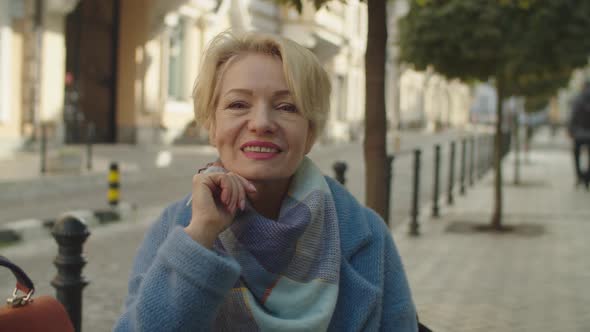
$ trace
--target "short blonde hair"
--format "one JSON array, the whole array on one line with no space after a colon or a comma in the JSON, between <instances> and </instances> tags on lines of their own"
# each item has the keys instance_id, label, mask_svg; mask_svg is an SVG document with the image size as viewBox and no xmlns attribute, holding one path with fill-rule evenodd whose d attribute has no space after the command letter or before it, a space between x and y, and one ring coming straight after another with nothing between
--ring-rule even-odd
<instances>
[{"instance_id":1,"label":"short blonde hair","mask_svg":"<svg viewBox=\"0 0 590 332\"><path fill-rule=\"evenodd\" d=\"M209 130L213 122L218 99L219 90L224 72L233 58L244 53L260 53L278 57L282 61L283 69L287 85L294 99L295 105L306 119L310 121L313 137L317 138L324 128L330 107L330 97L331 87L329 77L317 58L311 51L289 39L273 35L256 32L237 34L227 31L216 36L209 45L201 65L200 71L193 90L195 121Z\"/></svg>"}]
</instances>

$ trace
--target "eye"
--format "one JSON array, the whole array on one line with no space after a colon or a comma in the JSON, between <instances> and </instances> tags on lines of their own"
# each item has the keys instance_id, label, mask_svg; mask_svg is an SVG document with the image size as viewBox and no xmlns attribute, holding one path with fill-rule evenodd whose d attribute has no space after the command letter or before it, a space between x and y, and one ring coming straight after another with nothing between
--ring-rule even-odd
<instances>
[{"instance_id":1,"label":"eye","mask_svg":"<svg viewBox=\"0 0 590 332\"><path fill-rule=\"evenodd\" d=\"M283 111L291 113L297 113L298 111L295 105L288 103L282 103L277 106L277 109Z\"/></svg>"},{"instance_id":2,"label":"eye","mask_svg":"<svg viewBox=\"0 0 590 332\"><path fill-rule=\"evenodd\" d=\"M226 107L229 109L235 109L239 110L248 108L249 106L246 102L240 101L234 101L236 102L232 102Z\"/></svg>"}]
</instances>

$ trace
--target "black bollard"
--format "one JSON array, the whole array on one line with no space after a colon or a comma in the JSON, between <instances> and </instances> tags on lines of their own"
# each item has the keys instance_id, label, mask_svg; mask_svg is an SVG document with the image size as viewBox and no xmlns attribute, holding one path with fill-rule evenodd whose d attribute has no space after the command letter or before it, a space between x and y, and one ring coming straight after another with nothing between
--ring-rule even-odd
<instances>
[{"instance_id":1,"label":"black bollard","mask_svg":"<svg viewBox=\"0 0 590 332\"><path fill-rule=\"evenodd\" d=\"M474 173L475 153L475 138L471 137L469 141L470 141L470 151L469 155L470 157L469 176L469 185L472 186L474 185Z\"/></svg>"},{"instance_id":2,"label":"black bollard","mask_svg":"<svg viewBox=\"0 0 590 332\"><path fill-rule=\"evenodd\" d=\"M419 195L420 173L420 168L421 150L417 149L414 152L414 163L413 186L412 206L411 217L411 221L409 234L413 236L419 236L419 225L418 220L419 210L418 212L419 204Z\"/></svg>"},{"instance_id":3,"label":"black bollard","mask_svg":"<svg viewBox=\"0 0 590 332\"><path fill-rule=\"evenodd\" d=\"M111 162L110 166L110 170L108 176L108 183L109 187L107 195L108 202L111 207L115 208L118 206L120 195L119 172L118 164L115 162Z\"/></svg>"},{"instance_id":4,"label":"black bollard","mask_svg":"<svg viewBox=\"0 0 590 332\"><path fill-rule=\"evenodd\" d=\"M449 168L449 175L447 193L447 202L449 205L453 205L454 203L453 189L454 187L454 181L455 153L455 142L451 140L450 147Z\"/></svg>"},{"instance_id":5,"label":"black bollard","mask_svg":"<svg viewBox=\"0 0 590 332\"><path fill-rule=\"evenodd\" d=\"M342 161L338 161L333 164L333 169L335 173L335 177L338 182L344 186L346 181L345 177L345 173L347 169L347 164Z\"/></svg>"},{"instance_id":6,"label":"black bollard","mask_svg":"<svg viewBox=\"0 0 590 332\"><path fill-rule=\"evenodd\" d=\"M88 282L82 274L82 270L87 261L82 255L82 250L83 244L90 234L86 226L79 218L69 215L64 215L55 224L52 230L52 234L58 244L58 254L54 260L54 264L57 268L58 272L51 284L56 290L56 298L65 306L76 332L81 331L82 309L82 292L84 287L88 285Z\"/></svg>"},{"instance_id":7,"label":"black bollard","mask_svg":"<svg viewBox=\"0 0 590 332\"><path fill-rule=\"evenodd\" d=\"M484 165L484 175L488 171L491 166L491 160L492 160L491 156L493 152L490 147L492 147L490 145L491 141L490 136L485 136L484 139L485 160Z\"/></svg>"},{"instance_id":8,"label":"black bollard","mask_svg":"<svg viewBox=\"0 0 590 332\"><path fill-rule=\"evenodd\" d=\"M462 139L461 142L461 158L460 163L461 161L460 170L460 193L461 195L465 195L466 190L465 186L466 174L466 139Z\"/></svg>"},{"instance_id":9,"label":"black bollard","mask_svg":"<svg viewBox=\"0 0 590 332\"><path fill-rule=\"evenodd\" d=\"M385 211L385 223L390 226L390 211L392 208L391 197L393 182L392 184L393 178L393 167L394 155L388 155L386 159L386 186L387 184L386 191L387 205Z\"/></svg>"},{"instance_id":10,"label":"black bollard","mask_svg":"<svg viewBox=\"0 0 590 332\"><path fill-rule=\"evenodd\" d=\"M494 167L495 163L495 148L496 150L495 143L495 135L492 135L488 136L488 158L487 169L485 170L490 170Z\"/></svg>"},{"instance_id":11,"label":"black bollard","mask_svg":"<svg viewBox=\"0 0 590 332\"><path fill-rule=\"evenodd\" d=\"M92 145L94 141L95 135L95 126L93 122L90 122L87 127L87 161L87 170L91 170L92 168Z\"/></svg>"},{"instance_id":12,"label":"black bollard","mask_svg":"<svg viewBox=\"0 0 590 332\"><path fill-rule=\"evenodd\" d=\"M41 131L40 150L40 168L41 174L45 174L47 171L47 130L46 125L42 123L40 126Z\"/></svg>"},{"instance_id":13,"label":"black bollard","mask_svg":"<svg viewBox=\"0 0 590 332\"><path fill-rule=\"evenodd\" d=\"M490 159L490 155L489 157L490 152L489 145L489 138L486 134L483 138L483 152L484 150L483 157L483 172L482 176L484 176L487 172L489 167Z\"/></svg>"},{"instance_id":14,"label":"black bollard","mask_svg":"<svg viewBox=\"0 0 590 332\"><path fill-rule=\"evenodd\" d=\"M488 149L487 142L487 136L483 135L481 139L482 146L481 171L480 177L481 176L482 178L487 170L487 147Z\"/></svg>"},{"instance_id":15,"label":"black bollard","mask_svg":"<svg viewBox=\"0 0 590 332\"><path fill-rule=\"evenodd\" d=\"M433 193L433 198L432 217L439 217L439 201L440 179L440 155L441 147L438 143L435 146L434 172Z\"/></svg>"},{"instance_id":16,"label":"black bollard","mask_svg":"<svg viewBox=\"0 0 590 332\"><path fill-rule=\"evenodd\" d=\"M484 175L486 171L487 163L487 150L486 137L487 136L483 135L480 138L480 173L479 175L481 179Z\"/></svg>"},{"instance_id":17,"label":"black bollard","mask_svg":"<svg viewBox=\"0 0 590 332\"><path fill-rule=\"evenodd\" d=\"M482 143L481 136L477 136L476 139L476 146L477 144L476 151L477 155L476 164L476 175L477 179L480 179L482 174L482 157L483 153L482 148Z\"/></svg>"}]
</instances>

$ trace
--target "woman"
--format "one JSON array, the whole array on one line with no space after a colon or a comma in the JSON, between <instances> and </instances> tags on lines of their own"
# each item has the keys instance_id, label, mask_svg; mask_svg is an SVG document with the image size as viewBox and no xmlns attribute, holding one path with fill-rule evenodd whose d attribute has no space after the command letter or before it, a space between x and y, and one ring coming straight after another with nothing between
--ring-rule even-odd
<instances>
[{"instance_id":1,"label":"woman","mask_svg":"<svg viewBox=\"0 0 590 332\"><path fill-rule=\"evenodd\" d=\"M167 208L148 233L137 255L130 279L125 310L114 330L187 331L215 330L234 331L356 331L360 330L415 331L417 327L415 310L400 259L385 224L374 212L362 206L342 187L322 174L306 155L323 128L329 108L330 86L328 76L312 53L292 41L269 35L250 33L237 36L225 32L214 39L205 56L194 92L196 120L209 130L211 142L219 151L219 160L203 169L192 178L192 195Z\"/></svg>"}]
</instances>

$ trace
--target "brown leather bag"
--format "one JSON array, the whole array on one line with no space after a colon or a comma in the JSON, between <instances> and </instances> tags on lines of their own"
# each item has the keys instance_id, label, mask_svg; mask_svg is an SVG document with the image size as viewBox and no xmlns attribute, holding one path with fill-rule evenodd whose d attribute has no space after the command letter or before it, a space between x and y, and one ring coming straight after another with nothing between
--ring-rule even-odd
<instances>
[{"instance_id":1,"label":"brown leather bag","mask_svg":"<svg viewBox=\"0 0 590 332\"><path fill-rule=\"evenodd\" d=\"M73 332L74 330L72 323L63 305L54 298L49 296L32 297L35 289L33 283L23 270L3 256L0 256L0 265L9 268L17 279L16 287L13 292L12 297L7 299L7 304L0 307L0 331L23 332Z\"/></svg>"}]
</instances>

